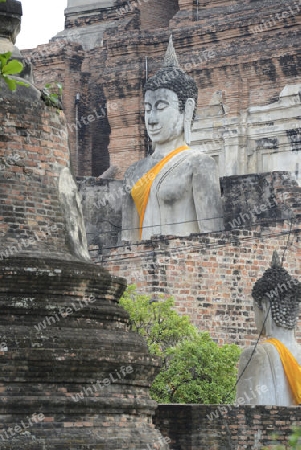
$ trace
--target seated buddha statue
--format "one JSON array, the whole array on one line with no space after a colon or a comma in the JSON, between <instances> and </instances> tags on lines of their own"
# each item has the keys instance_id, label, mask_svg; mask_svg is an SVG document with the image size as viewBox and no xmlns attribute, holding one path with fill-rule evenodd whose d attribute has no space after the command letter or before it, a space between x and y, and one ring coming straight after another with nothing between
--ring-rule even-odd
<instances>
[{"instance_id":1,"label":"seated buddha statue","mask_svg":"<svg viewBox=\"0 0 301 450\"><path fill-rule=\"evenodd\" d=\"M243 404L290 406L301 404L301 348L295 337L295 331L299 310L299 303L301 299L301 285L298 280L292 278L282 266L276 252L274 252L271 268L265 271L261 279L255 282L252 292L254 303L255 321L257 329L267 338L255 347L251 347L244 350L241 355L239 365L239 375L236 394L236 403Z\"/></svg>"},{"instance_id":2,"label":"seated buddha statue","mask_svg":"<svg viewBox=\"0 0 301 450\"><path fill-rule=\"evenodd\" d=\"M184 72L179 66L171 38L170 40L163 67L146 82L144 89L145 123L148 135L152 142L152 154L130 166L125 175L122 219L122 241L136 241L148 239L156 235L188 236L192 233L206 233L223 230L223 213L218 172L214 159L203 153L197 148L189 148L191 127L195 116L198 92L195 81Z\"/></svg>"}]
</instances>

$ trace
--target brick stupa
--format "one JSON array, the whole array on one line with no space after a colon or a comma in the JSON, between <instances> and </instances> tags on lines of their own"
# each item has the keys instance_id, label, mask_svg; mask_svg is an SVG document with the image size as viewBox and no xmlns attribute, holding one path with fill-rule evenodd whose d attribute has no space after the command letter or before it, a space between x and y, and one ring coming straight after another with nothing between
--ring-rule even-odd
<instances>
[{"instance_id":1,"label":"brick stupa","mask_svg":"<svg viewBox=\"0 0 301 450\"><path fill-rule=\"evenodd\" d=\"M65 450L97 449L108 450L156 448L166 448L159 432L152 426L152 417L157 404L149 398L149 387L159 367L159 361L148 354L145 342L139 335L129 331L127 315L117 302L125 287L125 280L111 276L108 272L90 262L86 246L85 232L77 189L69 168L70 162L64 113L46 105L32 82L30 67L25 65L21 78L28 82L28 86L19 86L13 94L1 80L0 90L0 194L1 198L0 317L1 350L0 355L0 449ZM22 11L21 2L8 0L0 5L0 53L11 51L16 59L22 57L13 42L19 30Z\"/></svg>"}]
</instances>

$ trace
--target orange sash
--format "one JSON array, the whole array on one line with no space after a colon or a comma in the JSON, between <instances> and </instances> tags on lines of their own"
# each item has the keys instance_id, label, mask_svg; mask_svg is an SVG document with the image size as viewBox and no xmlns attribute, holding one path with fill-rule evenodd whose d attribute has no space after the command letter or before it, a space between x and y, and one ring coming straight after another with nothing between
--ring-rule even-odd
<instances>
[{"instance_id":1,"label":"orange sash","mask_svg":"<svg viewBox=\"0 0 301 450\"><path fill-rule=\"evenodd\" d=\"M267 342L273 344L276 348L280 356L284 369L287 378L296 402L299 405L301 402L301 367L298 363L295 358L292 354L282 342L274 338L272 338L264 341L265 344Z\"/></svg>"},{"instance_id":2,"label":"orange sash","mask_svg":"<svg viewBox=\"0 0 301 450\"><path fill-rule=\"evenodd\" d=\"M141 239L144 217L149 198L151 188L154 180L159 173L162 169L174 156L183 151L191 148L185 145L178 148L171 152L160 161L151 169L142 176L136 183L131 190L131 194L136 206L139 216L139 221L140 237Z\"/></svg>"}]
</instances>

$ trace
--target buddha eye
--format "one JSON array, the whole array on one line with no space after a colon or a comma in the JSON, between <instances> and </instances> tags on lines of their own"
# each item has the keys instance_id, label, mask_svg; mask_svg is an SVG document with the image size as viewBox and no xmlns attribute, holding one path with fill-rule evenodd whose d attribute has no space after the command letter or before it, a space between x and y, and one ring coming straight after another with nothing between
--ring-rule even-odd
<instances>
[{"instance_id":1,"label":"buddha eye","mask_svg":"<svg viewBox=\"0 0 301 450\"><path fill-rule=\"evenodd\" d=\"M145 113L146 111L147 113L151 112L152 108L150 104L146 103L144 105L145 109Z\"/></svg>"},{"instance_id":2,"label":"buddha eye","mask_svg":"<svg viewBox=\"0 0 301 450\"><path fill-rule=\"evenodd\" d=\"M156 109L160 111L165 109L165 108L169 106L169 104L163 101L161 101L157 103L156 108Z\"/></svg>"}]
</instances>

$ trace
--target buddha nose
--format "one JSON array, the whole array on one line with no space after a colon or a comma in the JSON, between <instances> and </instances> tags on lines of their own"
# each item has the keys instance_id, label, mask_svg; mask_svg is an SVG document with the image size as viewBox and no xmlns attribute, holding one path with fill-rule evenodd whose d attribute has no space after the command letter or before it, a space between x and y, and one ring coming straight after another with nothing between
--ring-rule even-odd
<instances>
[{"instance_id":1,"label":"buddha nose","mask_svg":"<svg viewBox=\"0 0 301 450\"><path fill-rule=\"evenodd\" d=\"M153 125L157 123L158 122L156 112L155 114L154 110L152 110L148 118L148 123L149 125Z\"/></svg>"}]
</instances>

